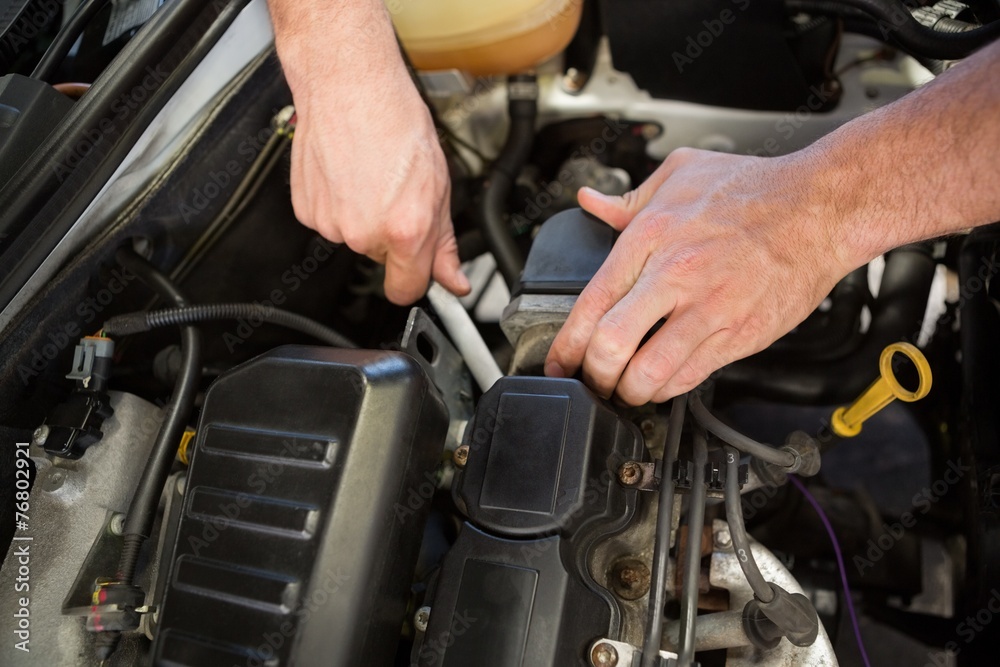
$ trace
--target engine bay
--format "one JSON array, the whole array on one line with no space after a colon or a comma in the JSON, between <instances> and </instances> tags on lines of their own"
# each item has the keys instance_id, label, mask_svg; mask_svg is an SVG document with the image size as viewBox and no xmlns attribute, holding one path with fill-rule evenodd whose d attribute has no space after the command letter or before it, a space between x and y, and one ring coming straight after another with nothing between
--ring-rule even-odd
<instances>
[{"instance_id":1,"label":"engine bay","mask_svg":"<svg viewBox=\"0 0 1000 667\"><path fill-rule=\"evenodd\" d=\"M693 392L637 407L600 397L579 378L545 377L544 358L579 297L615 246L616 230L579 208L579 187L620 196L646 180L669 154L684 147L765 157L788 154L929 82L993 37L1000 15L996 3L794 0L516 2L490 10L519 16L483 23L474 43L448 37L449 2L387 2L414 81L431 110L451 178L451 214L471 295L457 298L436 284L411 308L386 300L383 266L298 224L288 180L297 119L264 2L51 3L15 1L0 23L0 500L5 555L0 573L4 665L352 665L621 667L899 664L936 667L994 664L1000 629L1000 436L996 225L898 248L845 276L805 322L766 349L719 370ZM55 61L76 6L98 6Z\"/></svg>"}]
</instances>

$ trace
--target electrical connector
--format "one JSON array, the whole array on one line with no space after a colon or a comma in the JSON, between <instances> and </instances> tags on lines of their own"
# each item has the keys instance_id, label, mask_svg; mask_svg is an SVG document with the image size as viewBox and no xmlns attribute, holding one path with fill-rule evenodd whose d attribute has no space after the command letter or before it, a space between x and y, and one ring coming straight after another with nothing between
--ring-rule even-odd
<instances>
[{"instance_id":1,"label":"electrical connector","mask_svg":"<svg viewBox=\"0 0 1000 667\"><path fill-rule=\"evenodd\" d=\"M802 594L792 594L771 582L767 582L774 594L770 601L764 602L755 596L744 608L742 618L744 631L754 645L763 649L770 649L775 647L783 636L793 645L802 647L812 645L818 636L819 628L819 618L810 600Z\"/></svg>"},{"instance_id":2,"label":"electrical connector","mask_svg":"<svg viewBox=\"0 0 1000 667\"><path fill-rule=\"evenodd\" d=\"M93 336L88 336L81 339L75 349L72 370L66 377L80 382L83 388L95 391L105 391L109 379L114 351L114 342L110 338Z\"/></svg>"}]
</instances>

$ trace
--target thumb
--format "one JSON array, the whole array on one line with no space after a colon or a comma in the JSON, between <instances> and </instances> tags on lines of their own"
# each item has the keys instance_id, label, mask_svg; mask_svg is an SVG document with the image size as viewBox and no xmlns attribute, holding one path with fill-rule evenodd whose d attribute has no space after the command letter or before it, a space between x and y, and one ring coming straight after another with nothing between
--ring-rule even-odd
<instances>
[{"instance_id":1,"label":"thumb","mask_svg":"<svg viewBox=\"0 0 1000 667\"><path fill-rule=\"evenodd\" d=\"M578 201L583 209L601 219L618 231L622 231L649 202L674 169L669 160L663 163L654 173L637 188L619 196L606 195L588 187L582 187L578 192Z\"/></svg>"},{"instance_id":2,"label":"thumb","mask_svg":"<svg viewBox=\"0 0 1000 667\"><path fill-rule=\"evenodd\" d=\"M432 271L433 279L457 296L464 296L472 290L468 279L461 270L457 243L452 226L449 220L443 231L435 249Z\"/></svg>"}]
</instances>

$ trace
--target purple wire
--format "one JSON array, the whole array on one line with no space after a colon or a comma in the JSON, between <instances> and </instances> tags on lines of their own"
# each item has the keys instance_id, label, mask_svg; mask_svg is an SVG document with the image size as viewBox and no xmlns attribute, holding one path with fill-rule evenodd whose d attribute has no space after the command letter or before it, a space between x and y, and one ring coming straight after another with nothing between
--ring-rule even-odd
<instances>
[{"instance_id":1,"label":"purple wire","mask_svg":"<svg viewBox=\"0 0 1000 667\"><path fill-rule=\"evenodd\" d=\"M807 489L802 482L792 475L787 478L795 485L814 509L824 525L833 545L839 569L842 584L846 599L847 608L849 613L858 647L865 666L870 667L870 662L866 651L855 611L850 589L847 578L845 564L840 546L835 534L832 524L816 499Z\"/></svg>"}]
</instances>

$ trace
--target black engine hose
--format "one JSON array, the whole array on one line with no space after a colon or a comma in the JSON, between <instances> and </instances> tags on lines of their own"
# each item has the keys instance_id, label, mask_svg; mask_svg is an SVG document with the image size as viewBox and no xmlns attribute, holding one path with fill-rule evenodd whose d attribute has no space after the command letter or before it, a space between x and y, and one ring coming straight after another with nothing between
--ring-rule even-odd
<instances>
[{"instance_id":1,"label":"black engine hose","mask_svg":"<svg viewBox=\"0 0 1000 667\"><path fill-rule=\"evenodd\" d=\"M725 446L726 459L725 500L725 511L734 550L741 568L756 598L763 602L770 602L774 596L774 592L761 573L752 553L743 517L741 489L739 483L740 454L733 446Z\"/></svg>"},{"instance_id":2,"label":"black engine hose","mask_svg":"<svg viewBox=\"0 0 1000 667\"><path fill-rule=\"evenodd\" d=\"M778 449L756 441L725 424L711 413L704 404L697 390L689 393L689 403L691 412L697 422L705 429L729 445L762 461L785 468L790 468L796 464L796 456L790 451L783 449Z\"/></svg>"},{"instance_id":3,"label":"black engine hose","mask_svg":"<svg viewBox=\"0 0 1000 667\"><path fill-rule=\"evenodd\" d=\"M115 316L106 321L103 327L104 333L109 336L134 334L157 328L217 320L237 320L243 318L279 325L309 335L334 347L357 348L356 344L338 332L310 318L292 312L255 303L225 303L221 304L183 305L178 307L154 311L142 311Z\"/></svg>"},{"instance_id":4,"label":"black engine hose","mask_svg":"<svg viewBox=\"0 0 1000 667\"><path fill-rule=\"evenodd\" d=\"M687 408L687 395L683 394L673 399L662 460L653 561L645 637L643 648L641 667L654 667L657 663L662 636L667 580L667 572L672 528L675 491L672 474L672 469L677 457Z\"/></svg>"},{"instance_id":5,"label":"black engine hose","mask_svg":"<svg viewBox=\"0 0 1000 667\"><path fill-rule=\"evenodd\" d=\"M181 331L182 362L170 399L164 411L164 418L148 460L143 470L125 520L123 532L125 542L119 564L117 578L124 583L132 584L141 545L150 535L160 498L193 406L200 381L201 367L201 348L199 332L192 326L182 326ZM147 261L128 248L122 248L116 254L116 260L165 300L182 307L188 304L186 298L169 279Z\"/></svg>"},{"instance_id":6,"label":"black engine hose","mask_svg":"<svg viewBox=\"0 0 1000 667\"><path fill-rule=\"evenodd\" d=\"M54 74L69 52L74 44L97 14L108 4L110 0L84 0L63 27L59 30L53 41L47 49L31 74L32 78L44 81L48 81Z\"/></svg>"},{"instance_id":7,"label":"black engine hose","mask_svg":"<svg viewBox=\"0 0 1000 667\"><path fill-rule=\"evenodd\" d=\"M494 162L482 195L480 215L481 224L486 241L509 288L513 289L518 282L524 265L522 254L514 239L506 216L509 196L516 178L530 155L534 140L537 114L537 84L535 75L514 75L508 79L508 105L510 120L510 129L503 148Z\"/></svg>"},{"instance_id":8,"label":"black engine hose","mask_svg":"<svg viewBox=\"0 0 1000 667\"><path fill-rule=\"evenodd\" d=\"M695 632L699 592L701 565L701 538L704 524L707 490L705 482L705 470L707 463L707 437L701 429L696 429L693 439L693 468L691 488L689 496L687 553L685 557L678 645L678 667L691 667L694 658ZM689 400L694 395L693 391L689 396Z\"/></svg>"},{"instance_id":9,"label":"black engine hose","mask_svg":"<svg viewBox=\"0 0 1000 667\"><path fill-rule=\"evenodd\" d=\"M877 377L881 352L889 344L900 341L914 342L918 337L937 265L927 244L915 244L896 249L888 254L878 296L871 308L871 324L858 346L839 358L817 361L790 359L764 353L731 364L722 371L716 380L716 396L729 398L742 395L795 404L810 405L845 403L853 400Z\"/></svg>"},{"instance_id":10,"label":"black engine hose","mask_svg":"<svg viewBox=\"0 0 1000 667\"><path fill-rule=\"evenodd\" d=\"M1000 21L957 32L955 22L946 23L947 30L938 30L924 26L914 18L905 4L897 0L785 0L785 8L793 12L803 12L813 14L826 14L856 18L859 11L877 23L876 33L868 33L884 41L889 38L904 50L916 56L942 60L954 60L964 58L1000 37Z\"/></svg>"}]
</instances>

